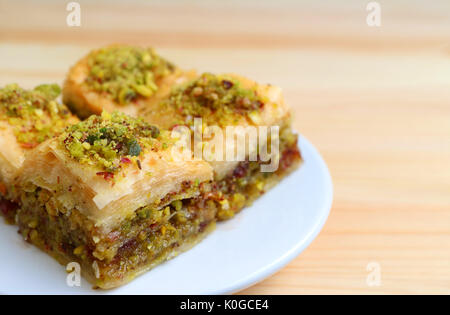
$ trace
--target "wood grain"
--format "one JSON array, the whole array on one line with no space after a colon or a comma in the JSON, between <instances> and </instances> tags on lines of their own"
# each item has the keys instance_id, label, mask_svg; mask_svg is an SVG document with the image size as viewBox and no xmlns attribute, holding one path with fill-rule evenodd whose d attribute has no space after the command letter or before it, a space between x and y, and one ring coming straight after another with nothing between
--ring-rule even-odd
<instances>
[{"instance_id":1,"label":"wood grain","mask_svg":"<svg viewBox=\"0 0 450 315\"><path fill-rule=\"evenodd\" d=\"M127 3L79 1L82 9L82 27L70 28L65 25L66 14L64 1L6 1L0 0L0 85L15 81L29 87L42 82L62 82L68 67L89 50L100 45L115 42L128 42L155 46L163 54L183 67L216 72L237 72L263 82L269 82L283 87L286 99L295 111L295 127L317 147L326 160L333 178L335 193L331 214L322 232L309 248L281 271L264 281L240 293L246 294L308 294L355 293L359 294L450 293L450 2L433 0L433 7L425 1L380 1L382 8L382 28L370 28L365 23L367 1L343 1L319 4L313 1L233 1L229 2L179 1L168 3L135 0ZM366 282L367 274L366 266L371 261L381 265L381 286L369 287Z\"/></svg>"}]
</instances>

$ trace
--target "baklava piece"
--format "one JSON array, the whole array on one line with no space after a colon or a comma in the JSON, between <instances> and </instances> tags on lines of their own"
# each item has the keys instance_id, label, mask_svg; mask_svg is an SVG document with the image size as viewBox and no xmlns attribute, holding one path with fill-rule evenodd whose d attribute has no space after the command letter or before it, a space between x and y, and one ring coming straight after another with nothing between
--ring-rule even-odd
<instances>
[{"instance_id":1,"label":"baklava piece","mask_svg":"<svg viewBox=\"0 0 450 315\"><path fill-rule=\"evenodd\" d=\"M160 56L151 48L117 45L106 47L93 51L74 65L69 72L63 88L63 100L75 114L84 119L93 114L99 115L104 110L111 112L116 110L135 117L140 107L144 106L148 102L166 95L172 85L180 83L193 76L193 72L184 72L171 63Z\"/></svg>"},{"instance_id":2,"label":"baklava piece","mask_svg":"<svg viewBox=\"0 0 450 315\"><path fill-rule=\"evenodd\" d=\"M61 91L58 85L41 85L31 90L26 90L13 83L0 89L0 211L9 223L13 223L17 207L16 198L17 192L14 182L27 155L37 146L44 141L57 135L63 131L66 126L79 120L70 114L67 108L56 100Z\"/></svg>"},{"instance_id":3,"label":"baklava piece","mask_svg":"<svg viewBox=\"0 0 450 315\"><path fill-rule=\"evenodd\" d=\"M20 199L22 205L17 214L17 220L23 237L54 257L61 263L78 262L81 266L82 274L96 286L106 289L113 288L128 282L137 276L194 245L215 227L215 203L207 198L211 193L212 167L202 160L176 160L172 155L173 141L168 131L163 131L138 119L133 119L123 114L103 112L101 116L92 116L84 122L68 127L58 138L50 140L36 148L36 152L25 161L19 182L22 188Z\"/></svg>"},{"instance_id":4,"label":"baklava piece","mask_svg":"<svg viewBox=\"0 0 450 315\"><path fill-rule=\"evenodd\" d=\"M151 104L140 111L139 115L148 122L169 129L179 126L185 126L195 131L195 118L202 118L200 129L203 134L201 143L196 144L203 150L202 156L213 167L218 209L217 216L219 220L228 219L252 202L276 184L284 177L299 166L302 158L298 146L298 135L292 131L290 109L285 103L280 88L272 85L261 85L237 75L217 75L206 73L195 79L181 85L173 87L171 93L164 99ZM222 129L223 141L223 155L216 155L214 147L221 143L216 141L213 125ZM245 156L230 155L236 159L227 159L226 150L236 151L240 140L245 142ZM227 134L227 127L236 127L232 133ZM197 151L193 140L193 152ZM278 130L274 135L271 130ZM254 133L257 129L256 140ZM248 140L253 136L254 141Z\"/></svg>"}]
</instances>

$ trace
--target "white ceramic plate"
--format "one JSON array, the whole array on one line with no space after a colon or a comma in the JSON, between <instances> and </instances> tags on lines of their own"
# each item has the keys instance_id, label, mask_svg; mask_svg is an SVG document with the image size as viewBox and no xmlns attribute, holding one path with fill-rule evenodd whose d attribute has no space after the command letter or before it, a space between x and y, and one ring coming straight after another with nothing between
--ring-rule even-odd
<instances>
[{"instance_id":1,"label":"white ceramic plate","mask_svg":"<svg viewBox=\"0 0 450 315\"><path fill-rule=\"evenodd\" d=\"M114 290L106 291L92 290L90 285L83 278L80 287L69 287L66 283L67 274L64 268L50 257L24 242L17 232L17 228L0 222L0 293L5 294L223 294L236 292L252 285L276 272L303 251L317 235L327 219L332 201L332 183L327 167L317 151L305 138L300 137L299 142L304 161L300 169L293 173L273 189L231 220L218 224L217 230L191 250L159 266L125 286Z\"/></svg>"}]
</instances>

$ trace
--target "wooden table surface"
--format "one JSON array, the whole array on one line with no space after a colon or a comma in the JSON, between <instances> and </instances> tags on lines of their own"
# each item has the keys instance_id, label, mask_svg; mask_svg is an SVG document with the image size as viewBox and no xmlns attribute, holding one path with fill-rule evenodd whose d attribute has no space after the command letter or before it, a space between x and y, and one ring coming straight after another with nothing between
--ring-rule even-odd
<instances>
[{"instance_id":1,"label":"wooden table surface","mask_svg":"<svg viewBox=\"0 0 450 315\"><path fill-rule=\"evenodd\" d=\"M81 1L81 27L66 26L66 1L0 1L0 86L14 81L28 87L44 82L61 82L69 66L91 49L109 43L134 43L154 46L164 55L183 67L215 72L236 72L263 82L269 82L282 87L287 101L295 111L295 127L317 147L328 164L334 183L334 201L330 216L322 232L309 248L277 274L241 293L246 294L309 294L450 293L450 2L446 0L434 1L381 1L381 27L369 27L366 23L366 1L355 0L326 2L304 1L176 1L170 3L134 0L126 3ZM381 281L378 286L368 286L369 263L377 264Z\"/></svg>"}]
</instances>

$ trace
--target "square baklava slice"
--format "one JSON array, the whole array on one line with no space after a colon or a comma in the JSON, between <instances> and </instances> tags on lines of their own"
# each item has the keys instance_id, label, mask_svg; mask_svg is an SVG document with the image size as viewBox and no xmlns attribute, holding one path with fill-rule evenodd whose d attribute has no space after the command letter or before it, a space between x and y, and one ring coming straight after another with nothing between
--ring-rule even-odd
<instances>
[{"instance_id":1,"label":"square baklava slice","mask_svg":"<svg viewBox=\"0 0 450 315\"><path fill-rule=\"evenodd\" d=\"M263 85L238 75L232 74L217 75L209 73L205 73L180 85L174 85L170 93L162 99L149 101L147 106L140 110L139 115L148 122L169 129L185 127L192 131L192 151L195 156L200 148L202 158L210 163L214 171L214 185L218 206L217 218L221 220L231 218L244 207L249 205L299 166L302 160L298 145L298 136L293 130L291 124L291 111L285 102L280 88L272 85ZM223 150L216 150L221 146Z\"/></svg>"},{"instance_id":2,"label":"square baklava slice","mask_svg":"<svg viewBox=\"0 0 450 315\"><path fill-rule=\"evenodd\" d=\"M15 180L20 172L23 163L27 155L32 153L35 147L46 140L60 134L66 126L79 120L71 115L67 108L56 100L60 92L59 86L51 84L40 85L30 90L23 89L16 84L10 84L0 89L0 211L9 223L13 223L16 211L18 206L16 202L17 190L14 184Z\"/></svg>"},{"instance_id":3,"label":"square baklava slice","mask_svg":"<svg viewBox=\"0 0 450 315\"><path fill-rule=\"evenodd\" d=\"M138 119L134 119L122 114L105 112L100 116L92 116L85 121L68 127L62 135L39 146L34 154L26 160L19 181L21 188L20 201L22 205L17 214L17 222L24 238L47 252L63 264L75 261L81 265L82 274L96 286L107 289L122 285L162 262L193 246L215 227L216 204L207 198L211 191L212 167L204 161L174 159L172 154L173 140L168 131L163 131Z\"/></svg>"}]
</instances>

